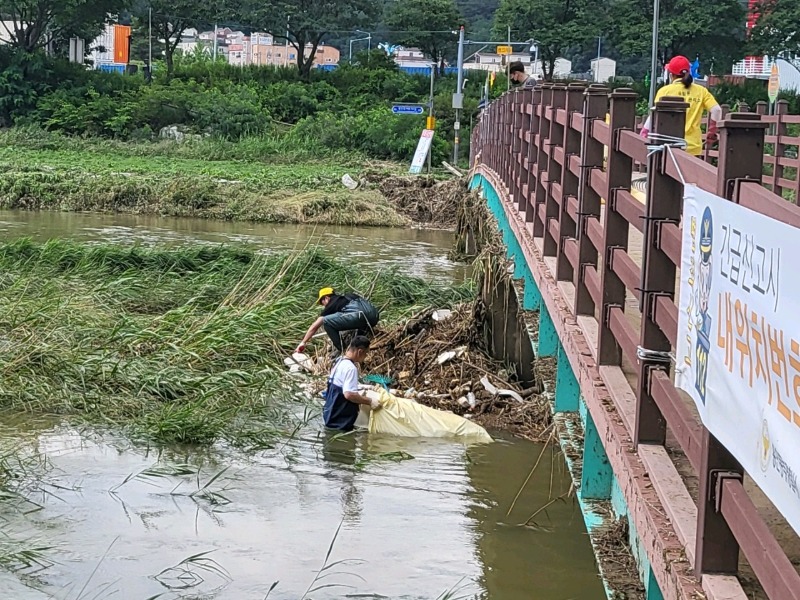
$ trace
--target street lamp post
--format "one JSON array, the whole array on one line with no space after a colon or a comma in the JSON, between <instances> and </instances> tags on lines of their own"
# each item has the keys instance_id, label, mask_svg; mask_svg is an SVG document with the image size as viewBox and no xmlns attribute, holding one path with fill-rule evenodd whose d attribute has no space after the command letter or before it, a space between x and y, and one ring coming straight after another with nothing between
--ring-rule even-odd
<instances>
[{"instance_id":1,"label":"street lamp post","mask_svg":"<svg viewBox=\"0 0 800 600\"><path fill-rule=\"evenodd\" d=\"M371 51L371 37L372 37L370 32L355 29L355 33L358 33L365 34L367 37L363 39L367 39L368 43L368 51Z\"/></svg>"},{"instance_id":2,"label":"street lamp post","mask_svg":"<svg viewBox=\"0 0 800 600\"><path fill-rule=\"evenodd\" d=\"M660 4L660 0L654 0L654 10L652 36L651 61L651 77L649 93L649 101L648 106L652 108L656 90L657 81L656 70L658 67L659 30Z\"/></svg>"},{"instance_id":3,"label":"street lamp post","mask_svg":"<svg viewBox=\"0 0 800 600\"><path fill-rule=\"evenodd\" d=\"M370 38L365 37L364 38L360 38L352 39L349 41L349 62L352 63L352 46L354 42L355 42L367 40Z\"/></svg>"},{"instance_id":4,"label":"street lamp post","mask_svg":"<svg viewBox=\"0 0 800 600\"><path fill-rule=\"evenodd\" d=\"M455 110L454 135L454 162L457 166L459 157L460 145L460 114L463 107L463 71L465 34L464 25L459 28L459 36L457 60L457 90L453 97L453 107Z\"/></svg>"}]
</instances>

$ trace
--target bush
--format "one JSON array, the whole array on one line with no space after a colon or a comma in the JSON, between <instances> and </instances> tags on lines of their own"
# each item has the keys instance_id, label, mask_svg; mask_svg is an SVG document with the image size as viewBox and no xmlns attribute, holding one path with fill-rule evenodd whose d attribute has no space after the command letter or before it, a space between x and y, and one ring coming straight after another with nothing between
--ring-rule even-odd
<instances>
[{"instance_id":1,"label":"bush","mask_svg":"<svg viewBox=\"0 0 800 600\"><path fill-rule=\"evenodd\" d=\"M304 119L290 132L290 137L302 146L314 143L332 150L342 148L362 153L375 158L399 160L409 160L414 154L424 123L423 117L394 116L386 106L356 113L335 115L331 113L325 113ZM433 159L438 162L447 156L449 145L442 139L435 137Z\"/></svg>"}]
</instances>

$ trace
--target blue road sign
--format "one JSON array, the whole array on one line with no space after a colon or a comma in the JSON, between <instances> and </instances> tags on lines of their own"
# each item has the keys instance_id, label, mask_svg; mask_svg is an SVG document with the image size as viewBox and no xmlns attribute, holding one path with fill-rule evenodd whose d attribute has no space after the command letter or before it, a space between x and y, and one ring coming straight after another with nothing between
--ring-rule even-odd
<instances>
[{"instance_id":1,"label":"blue road sign","mask_svg":"<svg viewBox=\"0 0 800 600\"><path fill-rule=\"evenodd\" d=\"M424 114L424 106L417 104L394 104L391 109L393 114L400 115L420 115Z\"/></svg>"}]
</instances>

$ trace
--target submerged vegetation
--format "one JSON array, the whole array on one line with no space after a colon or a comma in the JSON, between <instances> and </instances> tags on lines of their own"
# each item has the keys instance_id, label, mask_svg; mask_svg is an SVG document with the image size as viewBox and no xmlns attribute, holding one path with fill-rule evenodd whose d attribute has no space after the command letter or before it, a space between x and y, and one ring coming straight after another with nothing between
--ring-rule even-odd
<instances>
[{"instance_id":1,"label":"submerged vegetation","mask_svg":"<svg viewBox=\"0 0 800 600\"><path fill-rule=\"evenodd\" d=\"M442 289L393 271L375 272L346 265L312 249L290 254L258 255L245 250L219 247L166 251L94 246L59 241L37 244L25 240L0 246L0 346L5 357L0 368L0 409L73 416L100 425L124 429L129 435L166 443L210 443L222 438L237 445L263 447L293 429L313 412L284 380L283 358L288 355L315 314L314 289L330 284L364 293L384 309L385 320L397 319L423 305L448 305L468 296L468 288Z\"/></svg>"}]
</instances>

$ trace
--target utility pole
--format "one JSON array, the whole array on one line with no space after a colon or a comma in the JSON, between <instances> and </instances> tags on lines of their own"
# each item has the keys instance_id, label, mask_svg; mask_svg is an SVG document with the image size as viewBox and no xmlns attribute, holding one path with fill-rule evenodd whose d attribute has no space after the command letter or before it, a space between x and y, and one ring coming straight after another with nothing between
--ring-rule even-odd
<instances>
[{"instance_id":1,"label":"utility pole","mask_svg":"<svg viewBox=\"0 0 800 600\"><path fill-rule=\"evenodd\" d=\"M218 27L216 23L215 22L214 29L213 52L213 59L215 63L217 59L218 45Z\"/></svg>"},{"instance_id":2,"label":"utility pole","mask_svg":"<svg viewBox=\"0 0 800 600\"><path fill-rule=\"evenodd\" d=\"M463 69L464 47L464 37L465 33L464 26L461 26L459 30L458 55L457 66L457 89L454 95L452 104L455 111L454 134L454 166L458 165L459 152L460 148L460 124L461 110L463 107Z\"/></svg>"},{"instance_id":3,"label":"utility pole","mask_svg":"<svg viewBox=\"0 0 800 600\"><path fill-rule=\"evenodd\" d=\"M508 54L506 60L506 65L507 87L507 91L511 90L510 89L510 65L512 54ZM508 44L507 46L510 50L511 46L511 29L510 24L507 28L507 42Z\"/></svg>"},{"instance_id":4,"label":"utility pole","mask_svg":"<svg viewBox=\"0 0 800 600\"><path fill-rule=\"evenodd\" d=\"M431 62L430 71L430 82L429 105L429 127L433 125L434 109L434 98L435 72L436 64ZM432 153L433 149L432 145L428 152L427 162L428 174L430 176L432 172Z\"/></svg>"},{"instance_id":5,"label":"utility pole","mask_svg":"<svg viewBox=\"0 0 800 600\"><path fill-rule=\"evenodd\" d=\"M654 10L652 34L651 63L651 76L648 107L652 108L653 106L657 82L656 70L658 67L659 30L660 4L660 0L654 0Z\"/></svg>"},{"instance_id":6,"label":"utility pole","mask_svg":"<svg viewBox=\"0 0 800 600\"><path fill-rule=\"evenodd\" d=\"M601 48L602 36L598 36L597 62L596 62L594 75L595 83L600 83L600 70Z\"/></svg>"},{"instance_id":7,"label":"utility pole","mask_svg":"<svg viewBox=\"0 0 800 600\"><path fill-rule=\"evenodd\" d=\"M286 40L285 48L284 67L288 66L289 44L289 36L290 18L287 14ZM301 49L304 55L305 48ZM299 63L300 58L299 56L298 61Z\"/></svg>"},{"instance_id":8,"label":"utility pole","mask_svg":"<svg viewBox=\"0 0 800 600\"><path fill-rule=\"evenodd\" d=\"M148 51L148 78L152 79L152 7L149 7L149 28Z\"/></svg>"}]
</instances>

